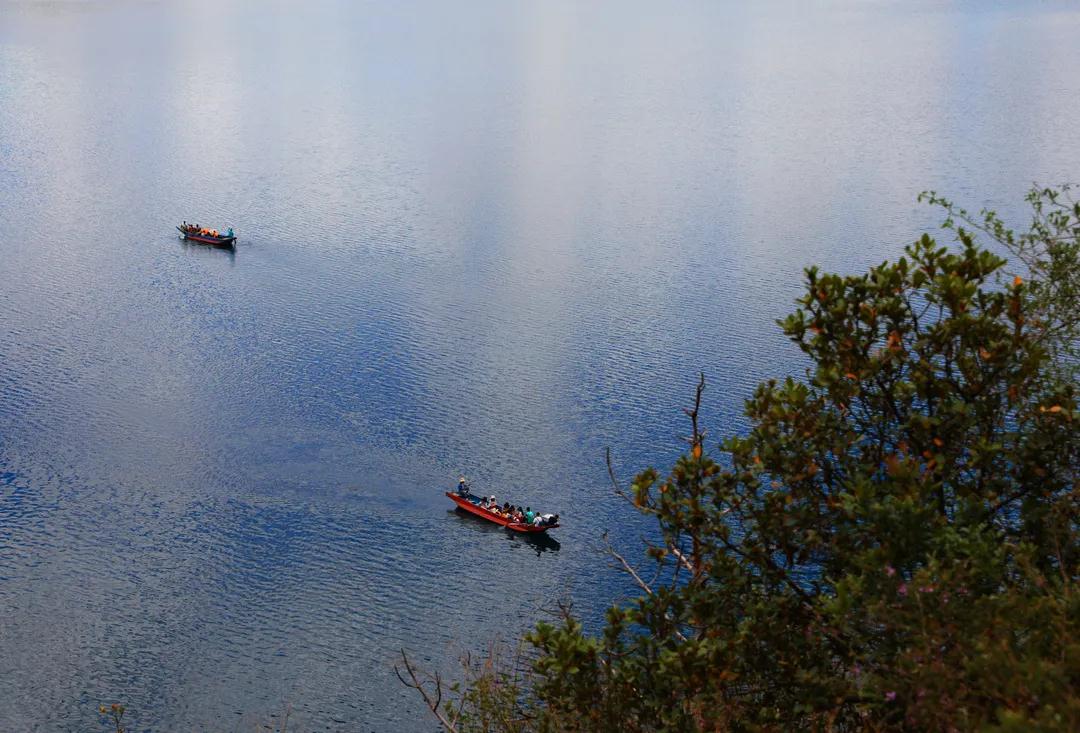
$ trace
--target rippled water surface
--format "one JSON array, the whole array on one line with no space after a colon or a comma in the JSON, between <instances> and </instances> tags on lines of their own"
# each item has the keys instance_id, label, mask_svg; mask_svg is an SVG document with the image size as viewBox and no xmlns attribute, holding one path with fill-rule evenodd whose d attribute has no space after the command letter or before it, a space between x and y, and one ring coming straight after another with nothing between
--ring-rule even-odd
<instances>
[{"instance_id":1,"label":"rippled water surface","mask_svg":"<svg viewBox=\"0 0 1080 733\"><path fill-rule=\"evenodd\" d=\"M758 380L802 368L773 323L790 309L804 265L851 271L893 256L938 216L913 201L926 187L1012 215L1031 181L1055 182L1080 176L1080 10L1067 2L396 2L0 2L0 731L98 731L97 704L126 701L138 730L252 730L289 705L300 729L358 731L432 730L419 702L396 682L391 665L402 646L431 668L448 668L459 653L517 633L560 597L571 597L587 620L627 587L595 551L604 530L627 548L648 528L611 497L603 465L607 445L622 473L673 457L697 372L707 373L706 418L714 437L741 429L740 406ZM536 544L452 512L442 493L462 471L487 492L562 512L566 526ZM182 219L238 229L235 254L181 243L172 227Z\"/></svg>"}]
</instances>

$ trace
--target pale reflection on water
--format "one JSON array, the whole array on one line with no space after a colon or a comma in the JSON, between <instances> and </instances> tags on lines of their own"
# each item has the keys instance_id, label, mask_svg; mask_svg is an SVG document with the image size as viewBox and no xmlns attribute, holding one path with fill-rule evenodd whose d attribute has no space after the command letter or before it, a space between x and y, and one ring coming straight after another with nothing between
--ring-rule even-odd
<instances>
[{"instance_id":1,"label":"pale reflection on water","mask_svg":"<svg viewBox=\"0 0 1080 733\"><path fill-rule=\"evenodd\" d=\"M427 730L432 726L390 669L401 646L432 667L451 667L458 652L517 632L564 594L593 622L606 600L629 590L593 550L604 529L625 549L646 529L609 495L602 450L610 445L623 473L672 457L697 372L708 373L707 420L716 438L741 429L740 406L758 379L802 368L772 322L789 311L804 265L853 271L894 255L938 216L913 203L926 187L1012 214L1030 181L1059 182L1080 172L1080 13L1071 2L837 2L820 3L434 2L366 4L344 2L0 3L0 700L0 730L96 730L98 703L124 700L142 730L245 729L288 704L305 730ZM442 492L462 470L490 494L560 511L565 524L550 541L533 542L452 512ZM182 218L239 231L235 254L178 243L172 226Z\"/></svg>"}]
</instances>

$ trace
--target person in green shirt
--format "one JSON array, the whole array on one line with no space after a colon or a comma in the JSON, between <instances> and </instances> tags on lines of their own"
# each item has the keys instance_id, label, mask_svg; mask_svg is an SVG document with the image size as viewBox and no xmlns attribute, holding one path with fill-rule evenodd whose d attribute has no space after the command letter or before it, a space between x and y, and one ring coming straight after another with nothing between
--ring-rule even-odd
<instances>
[{"instance_id":1,"label":"person in green shirt","mask_svg":"<svg viewBox=\"0 0 1080 733\"><path fill-rule=\"evenodd\" d=\"M526 507L524 517L525 523L531 525L535 515L533 511L532 511L530 507Z\"/></svg>"}]
</instances>

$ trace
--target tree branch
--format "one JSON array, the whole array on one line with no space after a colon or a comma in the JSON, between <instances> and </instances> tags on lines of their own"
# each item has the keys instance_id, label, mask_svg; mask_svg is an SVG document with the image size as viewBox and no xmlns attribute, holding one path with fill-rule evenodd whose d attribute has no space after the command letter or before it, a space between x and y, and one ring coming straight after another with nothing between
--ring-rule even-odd
<instances>
[{"instance_id":1,"label":"tree branch","mask_svg":"<svg viewBox=\"0 0 1080 733\"><path fill-rule=\"evenodd\" d=\"M615 559L617 560L622 568L648 596L653 596L654 592L650 585L644 581L634 569L611 545L606 532L602 536L606 545L606 552ZM673 630L675 636L681 641L686 642L686 636L675 627ZM671 618L669 613L664 613L674 625L674 619Z\"/></svg>"},{"instance_id":2,"label":"tree branch","mask_svg":"<svg viewBox=\"0 0 1080 733\"><path fill-rule=\"evenodd\" d=\"M440 709L442 697L442 684L440 675L436 672L433 679L435 687L435 696L433 700L425 686L420 680L416 671L406 654L405 649L400 649L404 667L409 677L409 682L403 677L398 667L394 666L395 673L402 684L418 691L429 709L449 733L457 733L457 727L443 713Z\"/></svg>"},{"instance_id":3,"label":"tree branch","mask_svg":"<svg viewBox=\"0 0 1080 733\"><path fill-rule=\"evenodd\" d=\"M606 546L605 551L618 562L624 571L631 576L637 585L650 596L654 594L654 592L650 585L644 581L631 565L613 548L608 538L608 533L604 532L602 536Z\"/></svg>"},{"instance_id":4,"label":"tree branch","mask_svg":"<svg viewBox=\"0 0 1080 733\"><path fill-rule=\"evenodd\" d=\"M650 514L654 515L658 514L657 510L645 505L640 505L628 494L622 489L616 476L614 470L611 457L611 451L609 446L605 452L607 471L615 494L629 503L638 511L644 514Z\"/></svg>"}]
</instances>

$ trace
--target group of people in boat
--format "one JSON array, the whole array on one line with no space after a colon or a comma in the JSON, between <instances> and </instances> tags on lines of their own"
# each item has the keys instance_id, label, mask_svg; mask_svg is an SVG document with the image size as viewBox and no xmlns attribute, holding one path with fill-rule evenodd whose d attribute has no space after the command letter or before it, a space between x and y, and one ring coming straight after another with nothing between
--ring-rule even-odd
<instances>
[{"instance_id":1,"label":"group of people in boat","mask_svg":"<svg viewBox=\"0 0 1080 733\"><path fill-rule=\"evenodd\" d=\"M500 506L494 496L482 497L476 497L472 495L463 476L458 482L458 494L469 499L480 507L496 515L507 519L514 523L530 525L540 527L557 526L559 514L543 514L533 511L528 505L524 508L505 502Z\"/></svg>"},{"instance_id":2,"label":"group of people in boat","mask_svg":"<svg viewBox=\"0 0 1080 733\"><path fill-rule=\"evenodd\" d=\"M187 234L197 234L205 236L220 237L225 237L234 236L231 227L227 233L221 233L217 230L203 227L197 224L187 224L186 221L180 226Z\"/></svg>"}]
</instances>

